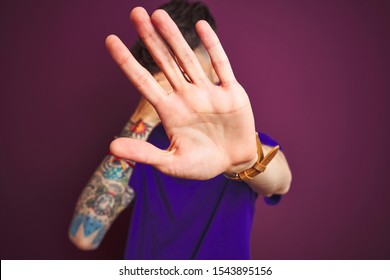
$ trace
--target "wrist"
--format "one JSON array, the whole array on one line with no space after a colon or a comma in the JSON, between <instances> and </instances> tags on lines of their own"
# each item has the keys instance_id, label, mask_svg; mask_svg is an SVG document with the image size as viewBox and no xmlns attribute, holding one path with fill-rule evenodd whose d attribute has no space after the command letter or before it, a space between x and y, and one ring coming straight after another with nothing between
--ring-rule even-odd
<instances>
[{"instance_id":1,"label":"wrist","mask_svg":"<svg viewBox=\"0 0 390 280\"><path fill-rule=\"evenodd\" d=\"M234 166L230 168L223 173L225 173L229 174L240 173L244 171L249 169L257 162L258 158L257 153L252 159L244 163L239 164Z\"/></svg>"},{"instance_id":2,"label":"wrist","mask_svg":"<svg viewBox=\"0 0 390 280\"><path fill-rule=\"evenodd\" d=\"M142 97L133 114L130 119L130 121L135 122L136 122L141 119L148 124L152 126L153 126L157 125L160 121L160 119L154 107L143 97Z\"/></svg>"},{"instance_id":3,"label":"wrist","mask_svg":"<svg viewBox=\"0 0 390 280\"><path fill-rule=\"evenodd\" d=\"M245 165L247 166L241 166L238 168L234 168L233 172L225 172L224 175L228 178L234 180L250 180L259 174L265 171L268 164L275 156L279 149L279 146L275 146L266 156L264 156L262 146L258 134L256 133L257 152L257 156L255 161L251 167L249 161ZM238 172L235 170L238 169Z\"/></svg>"}]
</instances>

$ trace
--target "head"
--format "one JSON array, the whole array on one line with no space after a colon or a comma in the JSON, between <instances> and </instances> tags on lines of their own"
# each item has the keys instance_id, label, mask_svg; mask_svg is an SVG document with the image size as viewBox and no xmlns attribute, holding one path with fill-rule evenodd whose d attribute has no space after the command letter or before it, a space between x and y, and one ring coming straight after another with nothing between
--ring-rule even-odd
<instances>
[{"instance_id":1,"label":"head","mask_svg":"<svg viewBox=\"0 0 390 280\"><path fill-rule=\"evenodd\" d=\"M184 0L172 0L172 1L162 5L158 8L165 10L170 16L176 24L190 47L193 49L206 74L212 82L218 82L208 54L201 41L195 29L195 24L200 20L206 20L215 31L216 29L216 23L207 6L200 2L191 3ZM143 42L139 39L133 46L131 50L134 56L142 66L146 68L150 73L156 77L161 76L162 72L156 64Z\"/></svg>"}]
</instances>

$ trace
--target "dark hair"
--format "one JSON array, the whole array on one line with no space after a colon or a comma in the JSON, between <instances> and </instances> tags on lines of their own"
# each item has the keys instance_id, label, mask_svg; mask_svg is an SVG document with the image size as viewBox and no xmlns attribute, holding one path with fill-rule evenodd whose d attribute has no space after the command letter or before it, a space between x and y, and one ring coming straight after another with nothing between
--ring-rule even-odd
<instances>
[{"instance_id":1,"label":"dark hair","mask_svg":"<svg viewBox=\"0 0 390 280\"><path fill-rule=\"evenodd\" d=\"M207 6L200 2L189 3L188 1L180 0L173 0L170 2L162 5L158 8L166 11L177 25L191 49L195 49L199 46L201 42L195 29L195 24L200 20L206 20L215 31L216 29L216 23ZM132 53L139 63L144 67L152 74L154 74L160 71L159 67L157 66L142 40L140 38L133 46L131 50Z\"/></svg>"}]
</instances>

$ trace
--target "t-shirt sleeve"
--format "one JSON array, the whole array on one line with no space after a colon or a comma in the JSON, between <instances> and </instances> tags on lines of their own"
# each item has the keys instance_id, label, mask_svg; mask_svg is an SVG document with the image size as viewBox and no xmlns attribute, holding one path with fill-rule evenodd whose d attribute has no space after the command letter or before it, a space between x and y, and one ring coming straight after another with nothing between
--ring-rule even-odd
<instances>
[{"instance_id":1,"label":"t-shirt sleeve","mask_svg":"<svg viewBox=\"0 0 390 280\"><path fill-rule=\"evenodd\" d=\"M283 150L280 144L272 138L266 134L261 132L259 132L259 137L262 144L262 145L266 145L272 147L274 147L279 144L280 150ZM275 205L279 203L281 201L282 195L276 194L273 195L269 197L264 197L264 201L269 205Z\"/></svg>"}]
</instances>

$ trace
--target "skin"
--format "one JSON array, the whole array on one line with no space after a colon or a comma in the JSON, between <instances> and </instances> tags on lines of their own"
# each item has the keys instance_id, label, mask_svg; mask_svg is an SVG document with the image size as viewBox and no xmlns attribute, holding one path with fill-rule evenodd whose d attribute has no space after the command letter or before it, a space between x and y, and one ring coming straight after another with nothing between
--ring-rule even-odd
<instances>
[{"instance_id":1,"label":"skin","mask_svg":"<svg viewBox=\"0 0 390 280\"><path fill-rule=\"evenodd\" d=\"M113 141L110 147L112 153L120 157L152 165L164 173L176 177L205 180L216 176L226 171L240 172L252 166L257 161L254 118L248 95L235 78L228 59L217 36L206 21L199 21L196 25L196 30L210 58L213 68L221 83L217 86L209 80L194 52L187 44L176 25L164 10L156 10L150 18L144 8L138 7L131 12L130 17L139 35L165 76L172 88L172 92L167 93L147 70L139 64L118 37L111 35L106 39L106 46L114 60L133 84L155 109L163 124L171 143L167 150L162 150L146 142L134 139L120 138ZM277 182L276 187L268 190L257 184L257 181L251 180L251 187L262 193L269 194L286 191L289 185ZM173 52L174 56L163 40L168 43Z\"/></svg>"},{"instance_id":2,"label":"skin","mask_svg":"<svg viewBox=\"0 0 390 280\"><path fill-rule=\"evenodd\" d=\"M70 225L69 232L69 239L79 248L85 250L89 250L97 248L116 217L130 204L134 197L134 192L132 188L128 187L128 182L132 173L135 163L118 158L112 155L107 155L94 173L81 194L76 205L73 218ZM128 137L146 140L153 127L159 123L159 120L146 102L141 101L132 117L126 125L120 135L123 137ZM141 116L145 117L148 121L144 121Z\"/></svg>"},{"instance_id":3,"label":"skin","mask_svg":"<svg viewBox=\"0 0 390 280\"><path fill-rule=\"evenodd\" d=\"M188 46L177 27L164 10L156 10L150 18L145 9L137 7L131 12L130 18L154 59L162 71L153 76L137 62L117 36L111 35L106 38L106 46L113 59L143 96L134 113L125 127L120 137L112 142L110 148L112 155L107 155L80 195L69 231L70 240L80 249L89 250L97 248L116 217L129 205L135 195L132 188L127 185L136 162L151 164L164 173L177 177L206 180L225 172L239 172L250 168L257 160L254 117L248 97L245 91L235 78L227 57L215 33L205 21L197 22L196 29L203 44L194 50ZM264 195L283 194L288 191L291 181L291 173L284 154L280 151L267 167L267 171L251 180L246 181L253 190ZM162 121L171 143L170 147L164 151L146 142L151 130ZM156 30L161 34L173 51L176 59L172 55ZM272 147L263 146L264 153L268 152Z\"/></svg>"}]
</instances>

